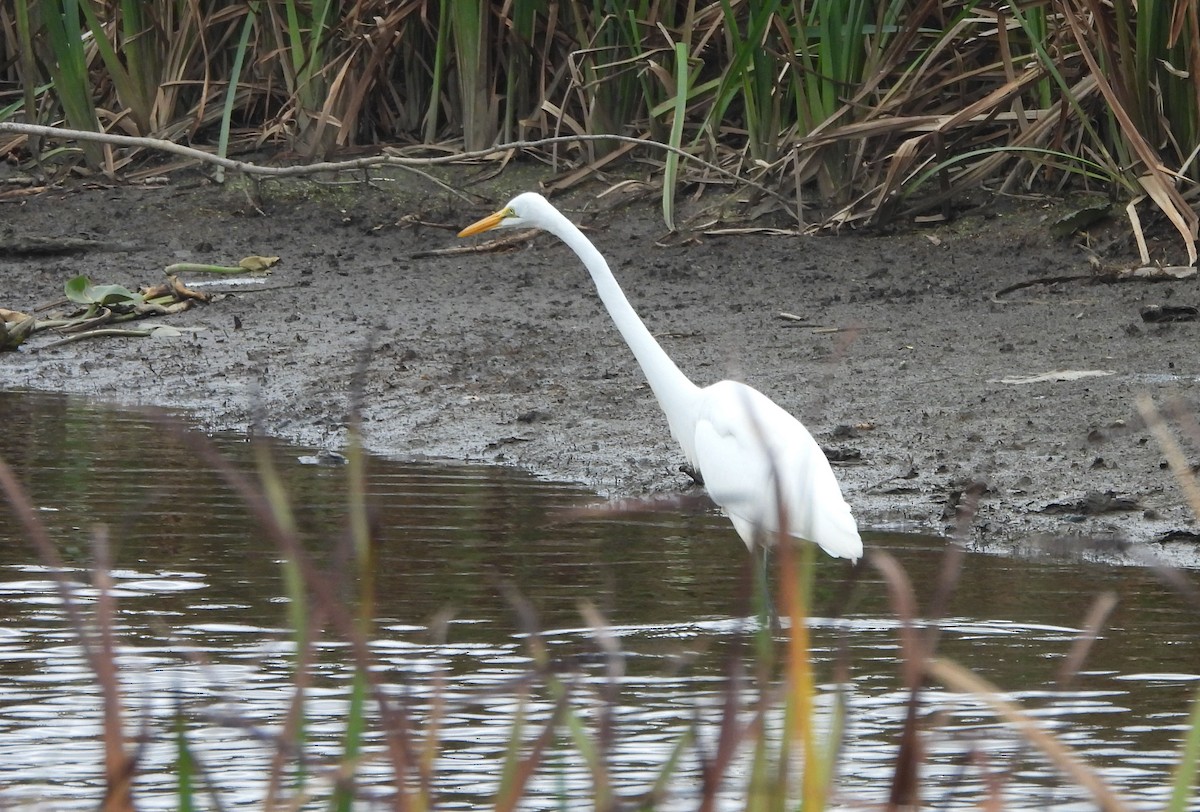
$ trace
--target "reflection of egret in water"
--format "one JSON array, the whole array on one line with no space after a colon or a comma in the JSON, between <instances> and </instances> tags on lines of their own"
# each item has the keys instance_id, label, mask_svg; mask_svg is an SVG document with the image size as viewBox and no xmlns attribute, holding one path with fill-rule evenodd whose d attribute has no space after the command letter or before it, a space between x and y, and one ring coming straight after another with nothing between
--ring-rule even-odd
<instances>
[{"instance_id":1,"label":"reflection of egret in water","mask_svg":"<svg viewBox=\"0 0 1200 812\"><path fill-rule=\"evenodd\" d=\"M517 196L502 209L460 231L462 237L497 228L529 226L549 231L573 250L586 267L609 314L640 365L687 460L715 502L724 510L748 548L754 551L760 543L773 541L780 533L814 542L832 556L857 560L863 552L856 524L826 458L806 427L767 397L744 383L726 380L702 388L695 385L682 373L650 333L627 300L603 256L569 220L540 195L529 193Z\"/></svg>"}]
</instances>

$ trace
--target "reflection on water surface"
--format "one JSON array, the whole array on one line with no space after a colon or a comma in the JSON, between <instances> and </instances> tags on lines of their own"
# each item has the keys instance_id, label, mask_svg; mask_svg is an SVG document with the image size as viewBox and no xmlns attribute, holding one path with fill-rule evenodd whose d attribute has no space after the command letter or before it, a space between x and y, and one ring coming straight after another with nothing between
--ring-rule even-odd
<instances>
[{"instance_id":1,"label":"reflection on water surface","mask_svg":"<svg viewBox=\"0 0 1200 812\"><path fill-rule=\"evenodd\" d=\"M514 679L530 669L528 642L504 586L511 585L533 606L551 652L587 686L605 683L605 662L577 608L584 599L601 608L623 653L617 698L612 773L627 792L646 791L683 730L696 719L709 726L720 717L728 658L747 656L747 553L722 517L664 512L622 516L578 510L597 501L585 490L490 467L407 464L372 458L368 483L378 541L376 655L386 693L424 719L444 675L439 790L449 809L490 803L515 713ZM0 455L16 469L74 574L84 603L94 597L85 572L94 525L106 525L113 546L115 591L120 601L120 665L132 729L147 733L138 786L142 808L173 808L173 714L182 710L200 763L218 771L225 804L261 806L272 749L262 735L279 732L293 698L292 647L277 549L249 519L241 500L163 429L138 414L94 408L78 400L30 393L0 393ZM942 622L941 650L1003 687L1137 803L1161 802L1200 673L1197 616L1145 570L1073 562L1033 561L969 554L949 618ZM5 506L0 508L0 756L6 767L0 803L94 808L101 785L99 689L62 617L52 577L38 562ZM850 612L840 620L827 619L843 604L844 563L824 558L819 565L812 631L820 679L830 680L840 645L850 647L849 722L840 786L848 804L885 800L906 700L898 669L898 627L880 580L868 570ZM941 808L978 805L984 793L978 766L1008 771L1000 783L1010 808L1090 808L1081 796L975 701L931 687L927 700L929 762L923 780L926 801ZM325 567L341 561L345 468L299 463L313 451L274 444L273 450L309 549ZM307 709L314 764L340 753L352 673L345 643L319 642ZM1055 691L1057 673L1094 596L1107 589L1121 597L1111 623L1071 690ZM867 544L888 549L902 562L924 600L936 583L944 542L922 537L872 536ZM587 799L591 780L565 741L533 783L534 806L550 806L563 791ZM243 437L221 437L221 451L249 472L253 455ZM364 783L386 798L387 759L364 764ZM688 808L695 781L680 781L667 808ZM729 808L737 808L744 774L726 780ZM451 620L441 643L428 628L447 611ZM529 706L534 721L546 718L551 705L541 696Z\"/></svg>"}]
</instances>

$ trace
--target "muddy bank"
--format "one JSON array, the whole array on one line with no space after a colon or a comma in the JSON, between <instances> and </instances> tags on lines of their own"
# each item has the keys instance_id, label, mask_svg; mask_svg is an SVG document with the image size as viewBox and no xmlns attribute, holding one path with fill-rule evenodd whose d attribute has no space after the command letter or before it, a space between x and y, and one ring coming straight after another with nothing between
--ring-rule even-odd
<instances>
[{"instance_id":1,"label":"muddy bank","mask_svg":"<svg viewBox=\"0 0 1200 812\"><path fill-rule=\"evenodd\" d=\"M975 543L1025 544L1041 535L1161 541L1189 550L1193 527L1162 454L1136 415L1136 396L1195 398L1197 323L1145 323L1141 309L1152 304L1199 304L1195 281L1148 284L1041 283L995 298L994 292L1037 278L1089 272L1088 255L1049 234L1045 221L1059 213L1050 205L989 202L952 224L888 235L699 237L659 248L663 231L653 203L603 212L589 196L563 203L606 256L633 304L681 368L700 384L731 376L749 381L797 415L835 456L843 488L864 528L945 532L973 482L981 493L969 534ZM462 244L453 231L487 211L425 187L402 193L376 187L270 187L254 204L244 192L181 178L161 188L73 188L3 203L3 237L85 237L96 242L64 255L0 253L1 307L27 310L61 296L64 281L78 273L132 287L157 281L168 262L234 262L248 254L279 255L282 261L259 288L217 285L227 296L169 320L175 326L204 328L174 339L95 339L37 352L48 335L0 358L3 386L58 390L121 403L183 407L204 429L246 428L258 409L271 432L306 444L339 448L355 368L366 351L365 434L372 449L390 455L499 462L586 484L612 497L677 491L690 485L656 403L572 253L548 236L504 254L413 255ZM1062 370L1098 373L1072 380L1022 379ZM501 177L493 203L530 185ZM1104 261L1121 262L1123 245Z\"/></svg>"}]
</instances>

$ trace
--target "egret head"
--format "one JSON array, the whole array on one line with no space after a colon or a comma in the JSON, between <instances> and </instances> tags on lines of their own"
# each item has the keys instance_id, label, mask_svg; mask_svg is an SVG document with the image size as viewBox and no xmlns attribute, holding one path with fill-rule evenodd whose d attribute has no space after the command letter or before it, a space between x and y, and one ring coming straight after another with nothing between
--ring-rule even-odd
<instances>
[{"instance_id":1,"label":"egret head","mask_svg":"<svg viewBox=\"0 0 1200 812\"><path fill-rule=\"evenodd\" d=\"M518 195L511 200L500 210L466 227L459 232L458 237L465 237L499 228L523 227L532 228L545 228L547 212L552 212L554 208L539 194L530 192Z\"/></svg>"}]
</instances>

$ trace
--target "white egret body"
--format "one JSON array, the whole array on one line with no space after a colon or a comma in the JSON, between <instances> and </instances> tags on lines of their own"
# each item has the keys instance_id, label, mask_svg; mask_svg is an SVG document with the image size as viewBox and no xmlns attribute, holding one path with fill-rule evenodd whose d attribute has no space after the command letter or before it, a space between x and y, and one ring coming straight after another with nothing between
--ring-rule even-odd
<instances>
[{"instance_id":1,"label":"white egret body","mask_svg":"<svg viewBox=\"0 0 1200 812\"><path fill-rule=\"evenodd\" d=\"M690 466L700 475L711 498L727 514L748 548L772 544L779 534L781 517L786 535L814 542L832 556L858 560L863 549L857 526L826 457L805 426L763 394L740 382L725 380L700 389L683 374L649 332L624 295L603 256L571 221L537 193L524 193L512 199L504 208L460 231L460 238L496 228L537 227L556 236L575 252L590 273L602 301L642 369Z\"/></svg>"}]
</instances>

